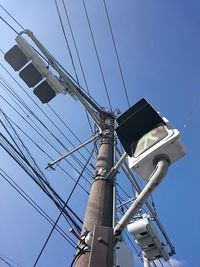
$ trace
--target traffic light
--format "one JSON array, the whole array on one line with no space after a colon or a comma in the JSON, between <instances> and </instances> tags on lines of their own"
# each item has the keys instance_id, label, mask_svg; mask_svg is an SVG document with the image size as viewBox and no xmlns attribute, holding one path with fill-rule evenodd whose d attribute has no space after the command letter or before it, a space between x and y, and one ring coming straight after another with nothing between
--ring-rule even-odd
<instances>
[{"instance_id":1,"label":"traffic light","mask_svg":"<svg viewBox=\"0 0 200 267\"><path fill-rule=\"evenodd\" d=\"M67 90L59 78L54 75L49 69L48 66L26 40L19 34L16 38L17 45L15 45L6 53L4 57L7 62L12 66L15 71L19 71L19 75L22 80L26 83L28 87L33 88L33 93L39 98L42 103L48 103L52 99L59 93L65 93Z\"/></svg>"},{"instance_id":2,"label":"traffic light","mask_svg":"<svg viewBox=\"0 0 200 267\"><path fill-rule=\"evenodd\" d=\"M117 119L119 125L116 130L119 138L125 150L129 156L129 167L134 169L138 175L145 179L149 179L154 170L155 170L156 160L163 159L167 160L171 164L178 160L185 155L185 150L179 140L180 135L179 131L170 125L169 121L165 118L160 116L153 108L145 99L142 99Z\"/></svg>"},{"instance_id":3,"label":"traffic light","mask_svg":"<svg viewBox=\"0 0 200 267\"><path fill-rule=\"evenodd\" d=\"M162 242L157 235L156 231L150 221L148 216L144 214L143 218L139 219L134 222L129 224L127 227L128 231L133 235L136 243L141 249L143 253L143 256L147 258L149 261L159 259L157 258L162 258L167 261L170 259L169 255L167 251Z\"/></svg>"}]
</instances>

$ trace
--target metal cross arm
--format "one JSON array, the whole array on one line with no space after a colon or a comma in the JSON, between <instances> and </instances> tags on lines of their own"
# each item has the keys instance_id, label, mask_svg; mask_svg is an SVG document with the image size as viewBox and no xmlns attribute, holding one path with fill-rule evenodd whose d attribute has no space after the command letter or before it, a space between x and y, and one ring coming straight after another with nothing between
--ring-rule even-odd
<instances>
[{"instance_id":1,"label":"metal cross arm","mask_svg":"<svg viewBox=\"0 0 200 267\"><path fill-rule=\"evenodd\" d=\"M96 135L86 141L72 150L68 152L54 161L50 163L49 162L45 168L46 169L51 168L52 170L54 165L59 163L62 160L72 154L77 151L81 148L85 146L93 141L98 138L99 134L96 134Z\"/></svg>"}]
</instances>

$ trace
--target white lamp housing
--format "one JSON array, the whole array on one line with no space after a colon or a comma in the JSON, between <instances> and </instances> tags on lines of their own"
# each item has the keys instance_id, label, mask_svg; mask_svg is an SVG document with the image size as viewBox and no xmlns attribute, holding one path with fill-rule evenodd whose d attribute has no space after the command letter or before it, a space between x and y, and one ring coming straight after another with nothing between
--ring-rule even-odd
<instances>
[{"instance_id":1,"label":"white lamp housing","mask_svg":"<svg viewBox=\"0 0 200 267\"><path fill-rule=\"evenodd\" d=\"M157 127L143 136L137 143L132 152L133 156L128 158L129 162L129 167L134 169L138 175L145 179L149 179L152 173L155 169L155 158L160 156L169 159L170 164L178 160L185 155L186 152L184 147L182 145L179 140L180 135L179 131L169 124L168 120L166 118L162 118L166 124Z\"/></svg>"}]
</instances>

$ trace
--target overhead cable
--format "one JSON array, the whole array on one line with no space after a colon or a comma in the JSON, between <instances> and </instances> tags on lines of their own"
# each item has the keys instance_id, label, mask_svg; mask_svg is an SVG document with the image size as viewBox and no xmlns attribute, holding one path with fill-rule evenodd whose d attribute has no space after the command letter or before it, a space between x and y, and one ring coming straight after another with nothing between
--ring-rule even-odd
<instances>
[{"instance_id":1,"label":"overhead cable","mask_svg":"<svg viewBox=\"0 0 200 267\"><path fill-rule=\"evenodd\" d=\"M1 8L12 18L19 27L23 30L25 30L25 28L12 16L10 12L8 12L0 3L0 8Z\"/></svg>"},{"instance_id":2,"label":"overhead cable","mask_svg":"<svg viewBox=\"0 0 200 267\"><path fill-rule=\"evenodd\" d=\"M29 135L21 128L7 115L0 109L0 111L6 119L10 121L10 122L15 125L14 126L26 136L26 138L28 138L31 142L33 144L44 154L51 160L53 160L53 158L43 149L41 149L43 148L31 138L30 135ZM68 176L74 181L76 181L66 170L59 165L58 167ZM89 195L89 192L86 190L85 189L80 183L79 185L81 189L83 189L86 194Z\"/></svg>"},{"instance_id":3,"label":"overhead cable","mask_svg":"<svg viewBox=\"0 0 200 267\"><path fill-rule=\"evenodd\" d=\"M108 91L108 90L105 79L102 67L99 56L96 44L93 33L91 26L91 25L89 17L85 3L85 1L83 0L82 1L84 8L84 9L86 16L89 28L92 39L92 40L94 47L98 63L104 86L107 98L109 103L110 109L112 112L112 107L110 97Z\"/></svg>"},{"instance_id":4,"label":"overhead cable","mask_svg":"<svg viewBox=\"0 0 200 267\"><path fill-rule=\"evenodd\" d=\"M52 199L56 206L57 206L61 211L63 206L64 202L63 200L50 185L50 184L46 182L47 181L43 179L40 174L35 171L30 164L27 159L23 159L20 154L8 140L1 132L0 134L1 142L0 144L4 149L22 168L36 183L50 199ZM77 231L81 229L80 225L76 222L75 221L70 214L71 213L76 219L77 220L82 223L81 219L75 213L69 206L67 206L67 210L64 211L64 213L67 217L73 224L76 227ZM36 178L36 177L40 179L49 191L43 189L40 184ZM69 225L72 226L71 223L70 224L68 220Z\"/></svg>"},{"instance_id":5,"label":"overhead cable","mask_svg":"<svg viewBox=\"0 0 200 267\"><path fill-rule=\"evenodd\" d=\"M14 180L6 173L0 168L0 171L4 173L0 173L1 177L8 183L30 204L43 218L53 226L54 222L55 223L53 219L36 203L18 184L14 182ZM74 241L61 227L57 225L56 230L72 247L76 249L76 244Z\"/></svg>"},{"instance_id":6,"label":"overhead cable","mask_svg":"<svg viewBox=\"0 0 200 267\"><path fill-rule=\"evenodd\" d=\"M1 16L0 15L0 19L12 30L17 34L19 34L6 20Z\"/></svg>"},{"instance_id":7,"label":"overhead cable","mask_svg":"<svg viewBox=\"0 0 200 267\"><path fill-rule=\"evenodd\" d=\"M50 141L42 135L40 131L39 131L32 125L28 122L26 118L21 115L5 98L1 95L0 96L14 111L27 123L47 144L48 142L48 145L52 147L60 156L62 155L54 145L52 145ZM71 167L75 168L75 169L79 174L79 171L68 161L70 160L65 159L66 162L71 165ZM75 179L68 173L68 176L73 180ZM90 183L85 177L83 178L87 180L86 181L90 184ZM83 190L85 191L84 187Z\"/></svg>"},{"instance_id":8,"label":"overhead cable","mask_svg":"<svg viewBox=\"0 0 200 267\"><path fill-rule=\"evenodd\" d=\"M0 81L0 84L4 87L6 88L6 92L7 94L11 94L10 96L12 99L20 109L21 110L25 113L27 118L29 118L32 122L39 130L40 132L40 129L32 120L29 115L27 115L20 105L15 101L17 101L37 120L50 134L62 147L68 151L70 150L55 136L55 135L42 121L28 106L25 102L4 79L0 74L0 78L3 82L3 83ZM69 139L52 120L52 119L49 118L46 113L44 114L48 119L54 126L62 135L72 146L72 147L76 147L75 146ZM74 155L72 155L72 157L82 168L84 164ZM82 158L86 160L86 157L79 151L78 150L78 154L80 154ZM65 127L67 127L69 131L73 134L73 131L68 127L67 126L65 122ZM89 175L92 175L91 171L87 169L86 172L88 172ZM59 117L56 113L52 110L52 112ZM5 83L5 85L3 84L4 83ZM13 98L14 96L14 100Z\"/></svg>"},{"instance_id":9,"label":"overhead cable","mask_svg":"<svg viewBox=\"0 0 200 267\"><path fill-rule=\"evenodd\" d=\"M57 0L53 1L55 2L56 9L58 14L60 23L62 30L64 36L65 42L67 45L67 46L69 53L71 61L73 68L76 78L77 82L80 88L80 81L79 83L78 73L77 73L74 61L71 50L69 44L65 30L61 16L60 9L59 11ZM85 110L87 118L91 131L93 132L91 124L87 110Z\"/></svg>"},{"instance_id":10,"label":"overhead cable","mask_svg":"<svg viewBox=\"0 0 200 267\"><path fill-rule=\"evenodd\" d=\"M116 43L113 32L110 19L108 11L106 4L106 1L104 0L103 1L105 9L106 15L107 18L110 31L113 43L116 56L119 69L121 78L122 81L125 94L128 106L129 108L130 106L130 102L128 96L128 94L125 81L123 74L121 65L118 52L117 48Z\"/></svg>"},{"instance_id":11,"label":"overhead cable","mask_svg":"<svg viewBox=\"0 0 200 267\"><path fill-rule=\"evenodd\" d=\"M70 199L73 194L76 187L86 167L91 159L92 155L94 151L95 150L93 150L84 167L76 182L71 191L70 194L67 199L58 217L53 226L53 227L50 232L41 250L33 266L34 267L36 266L46 246L56 226L62 214Z\"/></svg>"}]
</instances>

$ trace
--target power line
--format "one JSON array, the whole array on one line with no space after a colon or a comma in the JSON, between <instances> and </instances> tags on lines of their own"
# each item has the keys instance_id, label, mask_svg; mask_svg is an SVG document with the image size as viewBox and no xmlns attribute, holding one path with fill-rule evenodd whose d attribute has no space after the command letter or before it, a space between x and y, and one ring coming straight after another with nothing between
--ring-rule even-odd
<instances>
[{"instance_id":1,"label":"power line","mask_svg":"<svg viewBox=\"0 0 200 267\"><path fill-rule=\"evenodd\" d=\"M64 121L63 119L59 117L59 116L52 107L48 104L47 105L48 107L52 112L62 123L68 130L76 139L78 141L81 143L83 142L78 138L77 134L76 136L75 134L70 128ZM90 152L87 148L86 146L85 149L89 154Z\"/></svg>"},{"instance_id":2,"label":"power line","mask_svg":"<svg viewBox=\"0 0 200 267\"><path fill-rule=\"evenodd\" d=\"M9 258L1 253L0 252L0 256L10 262L10 263L15 265L16 266L21 267L23 266L19 264L13 260Z\"/></svg>"},{"instance_id":3,"label":"power line","mask_svg":"<svg viewBox=\"0 0 200 267\"><path fill-rule=\"evenodd\" d=\"M22 28L22 30L25 30L25 28L12 16L11 13L9 13L0 3L0 7L13 19L18 26Z\"/></svg>"},{"instance_id":4,"label":"power line","mask_svg":"<svg viewBox=\"0 0 200 267\"><path fill-rule=\"evenodd\" d=\"M80 88L80 84L77 71L76 70L75 64L73 58L71 50L69 44L65 30L61 16L60 11L58 7L57 0L53 1L55 2L56 9L58 14L61 27L62 31L64 36L65 42L67 45L67 46L69 53L71 61L73 67L77 82ZM92 131L93 133L91 124L88 114L88 113L85 109L87 119L91 130L91 133Z\"/></svg>"},{"instance_id":5,"label":"power line","mask_svg":"<svg viewBox=\"0 0 200 267\"><path fill-rule=\"evenodd\" d=\"M55 223L53 219L34 201L17 183L15 183L13 179L6 173L0 168L0 169L3 173L4 174L0 173L1 177L6 181L14 188L16 192L22 196L40 215L48 222L53 226L54 222ZM72 247L76 249L76 244L72 238L59 226L57 224L56 230Z\"/></svg>"},{"instance_id":6,"label":"power line","mask_svg":"<svg viewBox=\"0 0 200 267\"><path fill-rule=\"evenodd\" d=\"M0 15L0 19L12 30L17 34L19 34L6 20L1 16Z\"/></svg>"},{"instance_id":7,"label":"power line","mask_svg":"<svg viewBox=\"0 0 200 267\"><path fill-rule=\"evenodd\" d=\"M79 52L77 46L74 34L72 28L69 17L67 10L66 5L64 1L65 0L62 0L63 8L64 6L64 11L66 16L70 31L74 45L78 60L80 67L83 77L85 84L88 94L90 97L91 99L91 96L88 85L85 74L81 60ZM87 111L85 110L89 125L92 133L93 133L93 131L90 119ZM79 85L80 87L80 84Z\"/></svg>"},{"instance_id":8,"label":"power line","mask_svg":"<svg viewBox=\"0 0 200 267\"><path fill-rule=\"evenodd\" d=\"M0 260L1 260L9 266L11 267L15 267L12 265L2 257L0 255Z\"/></svg>"},{"instance_id":9,"label":"power line","mask_svg":"<svg viewBox=\"0 0 200 267\"><path fill-rule=\"evenodd\" d=\"M45 124L27 105L19 96L1 76L0 75L0 79L6 84L4 85L0 80L0 84L7 89L5 90L7 94L11 94L12 96L10 96L16 104L26 115L39 130L41 130L40 129L30 117L22 108L21 109L20 103L44 128L62 147L68 151L69 151L68 147L65 146L55 135ZM67 138L55 123L53 124L56 128L69 143L74 147L76 146L70 141L68 137ZM73 157L82 167L83 165L80 161L76 156L72 155L72 159ZM82 157L82 158L86 160L85 156L79 151L78 152ZM19 104L17 103L15 99L17 99L17 100L20 104ZM89 174L91 175L91 171ZM12 98L13 95L14 99ZM49 120L51 121L50 118Z\"/></svg>"},{"instance_id":10,"label":"power line","mask_svg":"<svg viewBox=\"0 0 200 267\"><path fill-rule=\"evenodd\" d=\"M41 134L41 130L39 131L27 121L27 119L22 116L6 99L1 95L0 96L16 113L30 126L30 127L50 146L60 155L62 155L54 145L52 145L50 141ZM65 159L66 163L67 161L71 166L72 167L79 173L79 171L68 161L70 160ZM68 173L68 176L73 180L75 179ZM85 177L83 178L86 179L87 182L87 179ZM83 190L85 191L84 187ZM88 183L90 183L89 181Z\"/></svg>"},{"instance_id":11,"label":"power line","mask_svg":"<svg viewBox=\"0 0 200 267\"><path fill-rule=\"evenodd\" d=\"M56 140L60 145L68 151L69 150L52 132L38 117L27 105L3 78L1 76L1 80L6 84L7 88L6 93L8 93L9 92L12 96L13 94L14 100L13 100L16 104L16 100L34 117ZM49 117L37 104L29 95L29 97L37 106L43 114L53 125L72 146L73 147L75 148L75 146L69 139ZM64 125L76 139L80 142L82 142L80 140L74 133L67 125L58 115L50 106L48 106L54 114ZM74 155L72 155L72 158L74 158L74 160L78 162L79 165L83 166L83 165L78 158ZM78 150L78 154L80 154L82 158L86 160L86 157L79 151ZM30 120L30 118L21 107L20 107L18 103L17 105L26 115ZM32 121L37 128L39 129L37 125ZM24 89L17 83L23 90L24 92ZM86 150L90 153L88 149L86 147ZM3 67L6 72L8 71ZM89 174L92 175L91 171ZM1 83L4 87L5 85ZM13 77L12 78L16 81ZM87 171L88 173L88 168Z\"/></svg>"},{"instance_id":12,"label":"power line","mask_svg":"<svg viewBox=\"0 0 200 267\"><path fill-rule=\"evenodd\" d=\"M125 94L128 105L129 108L130 106L130 102L128 96L125 80L123 74L121 65L118 52L117 48L116 43L113 32L110 19L108 11L106 4L106 2L107 1L103 0L104 5L107 19L108 21L110 31L113 43L116 56L117 60L120 73L120 74L122 81Z\"/></svg>"},{"instance_id":13,"label":"power line","mask_svg":"<svg viewBox=\"0 0 200 267\"><path fill-rule=\"evenodd\" d=\"M164 267L164 266L163 262L159 259L158 260L159 262L162 267Z\"/></svg>"},{"instance_id":14,"label":"power line","mask_svg":"<svg viewBox=\"0 0 200 267\"><path fill-rule=\"evenodd\" d=\"M5 118L14 124L16 128L17 127L36 147L51 160L53 160L52 156L51 158L49 154L50 153L48 153L39 146L28 134L24 131L10 118L0 109L1 113L3 114ZM74 181L77 181L71 176L69 176L70 174L68 172L67 173L65 169L60 166L58 166L61 170ZM85 190L85 188L81 185L79 183L79 185L81 188L82 189L88 194L89 194L87 190Z\"/></svg>"},{"instance_id":15,"label":"power line","mask_svg":"<svg viewBox=\"0 0 200 267\"><path fill-rule=\"evenodd\" d=\"M99 56L97 49L96 43L94 37L93 32L92 30L90 21L87 10L85 3L85 2L86 1L82 0L82 4L83 2L84 9L86 16L89 28L92 39L92 40L94 47L98 63L99 67L103 82L105 90L109 104L111 112L112 111L112 107L110 97L108 91L108 90L105 79L102 67Z\"/></svg>"},{"instance_id":16,"label":"power line","mask_svg":"<svg viewBox=\"0 0 200 267\"><path fill-rule=\"evenodd\" d=\"M58 14L61 27L62 31L64 36L65 42L67 45L67 46L69 53L71 61L73 68L76 78L78 84L79 84L79 80L75 65L72 54L69 44L66 34L65 30L61 16L60 12L58 7L57 0L54 0L54 1L56 8Z\"/></svg>"},{"instance_id":17,"label":"power line","mask_svg":"<svg viewBox=\"0 0 200 267\"><path fill-rule=\"evenodd\" d=\"M94 151L93 150L81 173L74 186L71 191L71 192L66 201L57 219L46 240L36 260L33 266L34 267L38 264L37 263L39 260L49 240L59 220L62 214L70 199L72 195L73 194L76 187L85 169L91 158Z\"/></svg>"},{"instance_id":18,"label":"power line","mask_svg":"<svg viewBox=\"0 0 200 267\"><path fill-rule=\"evenodd\" d=\"M68 13L67 11L66 4L64 1L65 0L62 0L62 2L64 9L65 13L68 23L70 31L74 45L77 56L81 70L85 84L87 91L90 97L90 93L88 85L85 74L81 60L79 52L77 46L74 34L72 28Z\"/></svg>"},{"instance_id":19,"label":"power line","mask_svg":"<svg viewBox=\"0 0 200 267\"><path fill-rule=\"evenodd\" d=\"M43 141L44 140L50 145L51 145L52 148L60 154L57 149L53 146L51 144L47 139L46 141L44 137ZM70 178L74 181L77 181L71 176L73 175L69 174L66 170L64 170L65 174L67 174L69 178ZM42 152L46 155L52 160L54 159L50 157L48 153L47 153L39 147ZM89 194L87 190L85 190L85 188L80 185L79 186L88 194ZM8 118L8 116L4 113L1 111L4 115L5 116ZM42 137L38 131L35 131ZM89 181L88 183L90 184ZM62 167L61 169L63 169ZM26 135L27 137L27 134ZM29 138L30 140L30 137ZM34 143L35 145L35 142ZM38 145L37 146L38 148Z\"/></svg>"},{"instance_id":20,"label":"power line","mask_svg":"<svg viewBox=\"0 0 200 267\"><path fill-rule=\"evenodd\" d=\"M23 159L20 154L14 147L7 139L4 135L0 133L0 138L1 136L2 141L0 144L4 149L18 164L42 190L55 204L59 210L62 210L64 203L63 199L62 199L50 185L50 184L46 182L40 174L36 172L27 159ZM64 213L70 226L72 227L72 223L75 226L78 231L80 231L80 227L79 225L70 214L71 213L76 219L77 220L82 223L81 219L75 213L69 206L67 206L67 210L64 211ZM40 185L39 181L42 181L45 186L48 189L46 190Z\"/></svg>"}]
</instances>

